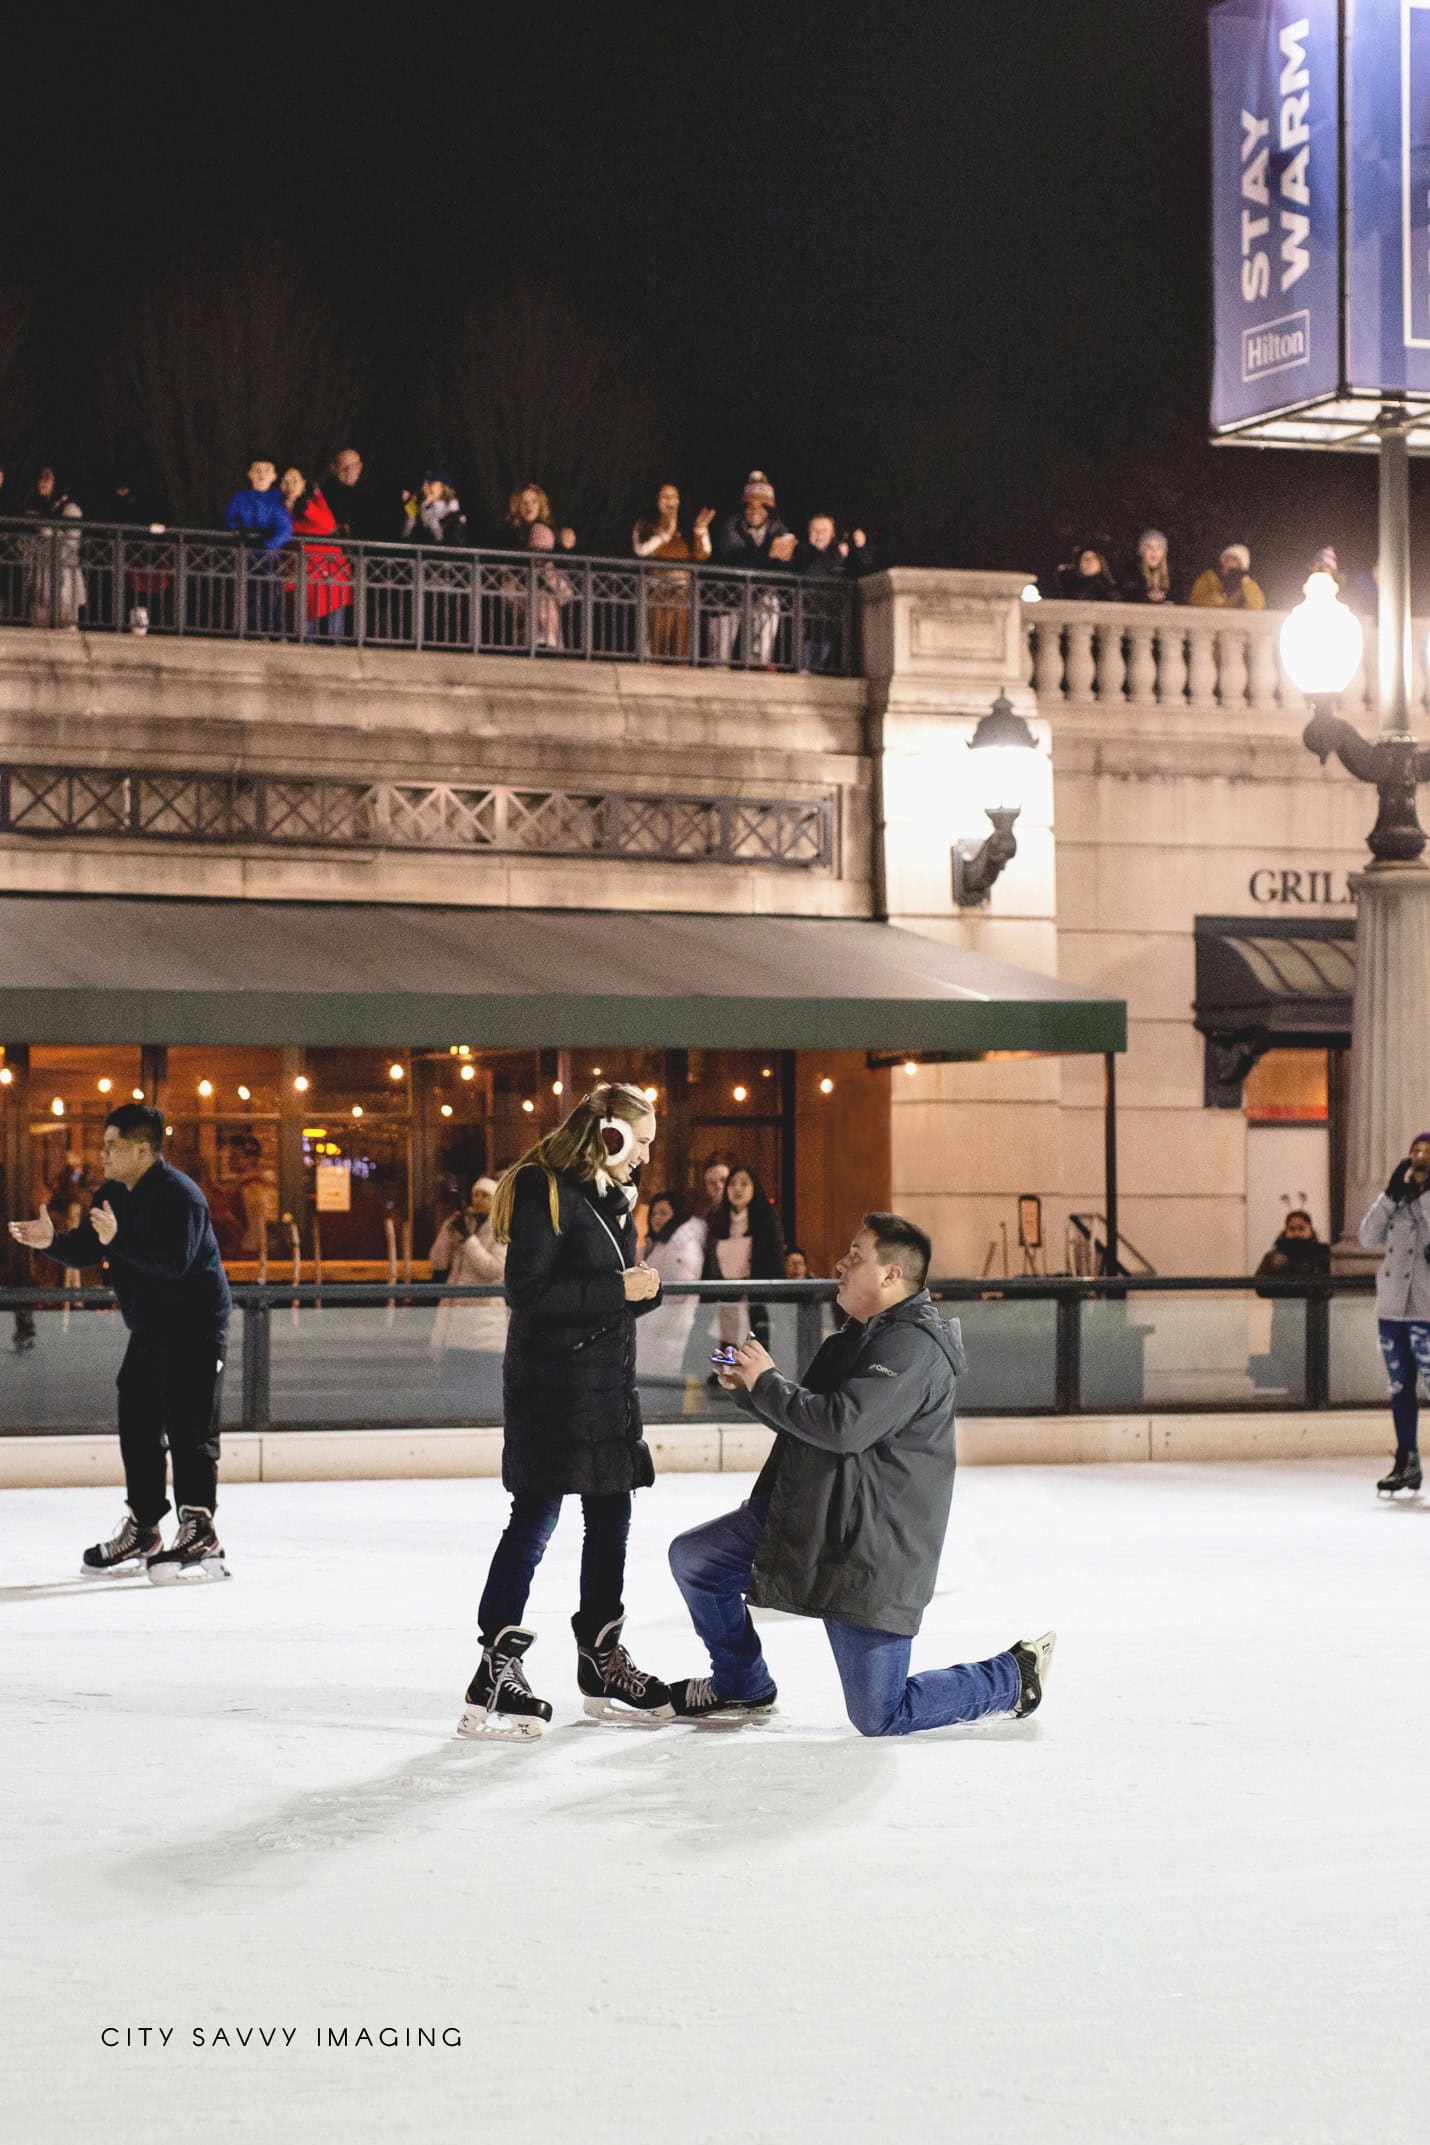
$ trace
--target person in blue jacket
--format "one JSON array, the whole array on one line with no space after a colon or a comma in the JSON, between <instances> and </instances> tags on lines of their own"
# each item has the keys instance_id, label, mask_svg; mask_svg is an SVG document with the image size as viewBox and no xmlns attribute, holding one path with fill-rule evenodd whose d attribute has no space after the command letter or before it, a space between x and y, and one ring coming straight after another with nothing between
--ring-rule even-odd
<instances>
[{"instance_id":1,"label":"person in blue jacket","mask_svg":"<svg viewBox=\"0 0 1430 2145\"><path fill-rule=\"evenodd\" d=\"M277 484L276 465L270 460L258 458L248 467L248 484L234 493L225 507L224 524L227 530L252 537L247 556L247 622L250 635L280 639L283 626L283 582L278 561L293 536L292 520Z\"/></svg>"},{"instance_id":2,"label":"person in blue jacket","mask_svg":"<svg viewBox=\"0 0 1430 2145\"><path fill-rule=\"evenodd\" d=\"M142 1570L156 1583L229 1577L215 1529L221 1376L232 1302L208 1208L200 1187L162 1159L165 1118L151 1105L131 1102L114 1109L105 1120L102 1148L106 1177L79 1227L58 1235L45 1207L35 1220L10 1223L11 1237L62 1266L81 1269L105 1262L130 1339L117 1380L119 1427L128 1508L116 1536L85 1551L81 1571L91 1578ZM174 1542L165 1549L158 1524L170 1508L166 1495L166 1441L180 1521Z\"/></svg>"}]
</instances>

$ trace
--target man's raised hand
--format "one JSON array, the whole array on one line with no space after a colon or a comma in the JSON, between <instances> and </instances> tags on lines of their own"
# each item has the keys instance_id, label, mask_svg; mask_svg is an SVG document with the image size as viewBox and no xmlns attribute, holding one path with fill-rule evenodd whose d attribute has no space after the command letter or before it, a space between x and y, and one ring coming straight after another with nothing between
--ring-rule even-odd
<instances>
[{"instance_id":1,"label":"man's raised hand","mask_svg":"<svg viewBox=\"0 0 1430 2145\"><path fill-rule=\"evenodd\" d=\"M96 1236L101 1244L107 1245L113 1241L118 1229L118 1222L109 1203L106 1202L99 1206L91 1208L89 1217Z\"/></svg>"},{"instance_id":2,"label":"man's raised hand","mask_svg":"<svg viewBox=\"0 0 1430 2145\"><path fill-rule=\"evenodd\" d=\"M11 1236L20 1243L33 1250L44 1250L52 1243L55 1234L52 1220L47 1210L42 1207L34 1221L10 1222L9 1227Z\"/></svg>"}]
</instances>

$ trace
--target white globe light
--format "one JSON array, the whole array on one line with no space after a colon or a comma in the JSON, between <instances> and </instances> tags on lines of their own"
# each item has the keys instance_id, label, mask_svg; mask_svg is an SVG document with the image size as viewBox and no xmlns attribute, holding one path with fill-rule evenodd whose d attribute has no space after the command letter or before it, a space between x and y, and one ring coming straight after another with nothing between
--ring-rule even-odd
<instances>
[{"instance_id":1,"label":"white globe light","mask_svg":"<svg viewBox=\"0 0 1430 2145\"><path fill-rule=\"evenodd\" d=\"M1305 581L1303 601L1290 612L1280 629L1280 650L1283 667L1301 693L1311 699L1334 698L1346 689L1360 664L1363 650L1363 630L1359 619L1340 601L1333 575L1316 571Z\"/></svg>"}]
</instances>

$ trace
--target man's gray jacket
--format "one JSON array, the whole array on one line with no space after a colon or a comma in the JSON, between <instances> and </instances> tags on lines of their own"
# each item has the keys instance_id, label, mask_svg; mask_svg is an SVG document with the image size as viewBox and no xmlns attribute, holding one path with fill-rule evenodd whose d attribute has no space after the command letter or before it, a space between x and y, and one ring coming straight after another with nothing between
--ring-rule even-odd
<instances>
[{"instance_id":1,"label":"man's gray jacket","mask_svg":"<svg viewBox=\"0 0 1430 2145\"><path fill-rule=\"evenodd\" d=\"M942 1319L924 1290L863 1325L853 1321L823 1345L800 1385L768 1370L743 1400L748 1409L780 1434L757 1490L771 1497L747 1595L752 1604L913 1636L934 1589L948 1519L955 1468L955 1379L966 1366L958 1323Z\"/></svg>"},{"instance_id":2,"label":"man's gray jacket","mask_svg":"<svg viewBox=\"0 0 1430 2145\"><path fill-rule=\"evenodd\" d=\"M1367 1213L1358 1230L1359 1242L1368 1249L1385 1251L1377 1279L1377 1316L1390 1321L1430 1321L1430 1267L1426 1255L1430 1242L1430 1189L1423 1194L1396 1202L1383 1192Z\"/></svg>"}]
</instances>

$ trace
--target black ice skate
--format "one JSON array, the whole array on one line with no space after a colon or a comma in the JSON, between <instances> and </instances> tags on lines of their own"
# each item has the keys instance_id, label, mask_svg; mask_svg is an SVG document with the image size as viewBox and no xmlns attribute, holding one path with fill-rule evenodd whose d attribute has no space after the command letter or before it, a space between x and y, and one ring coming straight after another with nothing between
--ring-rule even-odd
<instances>
[{"instance_id":1,"label":"black ice skate","mask_svg":"<svg viewBox=\"0 0 1430 2145\"><path fill-rule=\"evenodd\" d=\"M182 1506L179 1513L180 1524L172 1546L148 1557L148 1576L153 1583L161 1585L223 1580L230 1578L222 1547L214 1530L212 1515L206 1508Z\"/></svg>"},{"instance_id":2,"label":"black ice skate","mask_svg":"<svg viewBox=\"0 0 1430 2145\"><path fill-rule=\"evenodd\" d=\"M663 1682L636 1667L621 1642L623 1620L617 1619L606 1624L591 1643L581 1643L577 1618L572 1621L578 1637L578 1685L584 1697L584 1711L595 1719L628 1721L642 1725L660 1725L675 1717L670 1692Z\"/></svg>"},{"instance_id":3,"label":"black ice skate","mask_svg":"<svg viewBox=\"0 0 1430 2145\"><path fill-rule=\"evenodd\" d=\"M775 1709L778 1691L772 1686L766 1694L754 1699L728 1699L719 1697L714 1690L712 1677L681 1679L668 1688L675 1718L699 1722L731 1723L765 1717Z\"/></svg>"},{"instance_id":4,"label":"black ice skate","mask_svg":"<svg viewBox=\"0 0 1430 2145\"><path fill-rule=\"evenodd\" d=\"M1422 1467L1418 1451L1399 1449L1396 1453L1391 1471L1377 1483L1378 1495L1393 1497L1403 1491L1416 1495L1422 1488Z\"/></svg>"},{"instance_id":5,"label":"black ice skate","mask_svg":"<svg viewBox=\"0 0 1430 2145\"><path fill-rule=\"evenodd\" d=\"M1013 1718L1022 1718L1032 1713L1040 1704L1057 1636L1050 1631L1035 1640L1015 1642L1010 1650L1019 1668L1021 1679L1021 1692L1013 1711Z\"/></svg>"},{"instance_id":6,"label":"black ice skate","mask_svg":"<svg viewBox=\"0 0 1430 2145\"><path fill-rule=\"evenodd\" d=\"M115 1576L139 1572L150 1558L162 1550L162 1538L158 1526L140 1526L126 1507L124 1518L116 1532L108 1541L96 1544L84 1551L81 1568L83 1576Z\"/></svg>"},{"instance_id":7,"label":"black ice skate","mask_svg":"<svg viewBox=\"0 0 1430 2145\"><path fill-rule=\"evenodd\" d=\"M455 1731L459 1738L524 1740L539 1736L552 1716L552 1707L532 1693L520 1661L535 1639L531 1631L507 1626L483 1652L479 1666L467 1690L464 1710Z\"/></svg>"}]
</instances>

